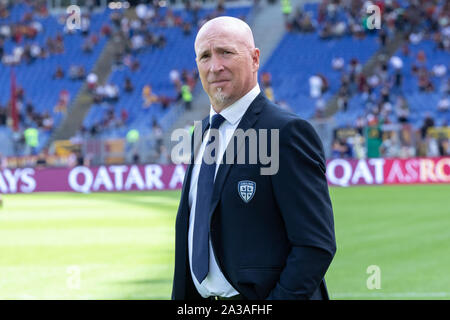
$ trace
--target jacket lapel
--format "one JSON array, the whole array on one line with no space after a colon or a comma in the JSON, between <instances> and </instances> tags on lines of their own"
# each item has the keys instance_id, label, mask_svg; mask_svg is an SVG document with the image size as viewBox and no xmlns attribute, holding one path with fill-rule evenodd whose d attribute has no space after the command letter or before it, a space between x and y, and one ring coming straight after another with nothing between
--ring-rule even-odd
<instances>
[{"instance_id":1,"label":"jacket lapel","mask_svg":"<svg viewBox=\"0 0 450 320\"><path fill-rule=\"evenodd\" d=\"M225 159L227 152L233 152L234 143L232 143L235 135L233 135L222 158L222 162L219 167L215 180L211 206L210 213L210 224L214 212L216 208L220 198L226 179L231 168L233 164L226 164ZM252 127L258 118L258 114L260 113L262 108L266 102L266 99L262 92L253 100L253 101L242 118L237 128L238 129L242 129L244 132ZM234 159L233 163L235 163L237 155L240 149L243 145L243 141L241 141L240 145L238 145L234 154Z\"/></svg>"},{"instance_id":2,"label":"jacket lapel","mask_svg":"<svg viewBox=\"0 0 450 320\"><path fill-rule=\"evenodd\" d=\"M188 202L189 197L191 177L194 164L195 157L201 145L202 139L197 141L195 138L195 130L192 136L191 143L191 152L190 161L188 165L185 173L186 177L183 184L182 190L181 201L183 208L187 208L186 209L188 217L190 212L189 207L189 200ZM202 120L202 138L207 128L209 123L209 116Z\"/></svg>"}]
</instances>

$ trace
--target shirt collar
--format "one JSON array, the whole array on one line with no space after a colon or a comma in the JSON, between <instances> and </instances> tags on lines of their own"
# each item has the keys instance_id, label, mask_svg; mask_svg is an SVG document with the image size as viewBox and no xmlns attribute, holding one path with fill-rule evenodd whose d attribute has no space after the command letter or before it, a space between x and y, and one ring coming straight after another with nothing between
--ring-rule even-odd
<instances>
[{"instance_id":1,"label":"shirt collar","mask_svg":"<svg viewBox=\"0 0 450 320\"><path fill-rule=\"evenodd\" d=\"M258 82L254 88L241 98L235 102L231 105L221 111L220 113L227 121L233 125L240 121L250 105L256 97L261 91ZM212 118L216 113L212 106L210 106L210 124Z\"/></svg>"}]
</instances>

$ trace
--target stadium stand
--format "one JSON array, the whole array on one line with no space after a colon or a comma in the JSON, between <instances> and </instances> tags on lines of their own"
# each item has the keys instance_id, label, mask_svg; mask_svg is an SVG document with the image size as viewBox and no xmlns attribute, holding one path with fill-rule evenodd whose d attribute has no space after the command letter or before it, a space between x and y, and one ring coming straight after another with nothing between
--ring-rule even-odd
<instances>
[{"instance_id":1,"label":"stadium stand","mask_svg":"<svg viewBox=\"0 0 450 320\"><path fill-rule=\"evenodd\" d=\"M405 31L405 41L392 57L379 56L378 65L374 72L354 83L353 92L346 92L348 103L334 115L338 126L344 128L385 125L395 129L385 129L386 133L396 130L400 131L406 128L413 135L418 131L422 131L425 121L433 121L433 126L443 128L447 127L449 122L448 101L448 87L449 77L447 72L449 57L449 27L445 17L448 17L449 8L448 1L430 1L420 7L416 2L404 3L397 9L398 13L392 27L395 32ZM448 148L442 148L440 153L421 152L419 147L413 148L410 152L402 153L403 143L399 137L397 142L384 152L391 157L399 156L430 155L448 155ZM385 134L381 143L385 141L390 145L390 134ZM448 138L431 138L440 140L439 144L448 143ZM423 134L417 138L418 145L427 134ZM413 18L415 17L425 17L425 19Z\"/></svg>"},{"instance_id":2,"label":"stadium stand","mask_svg":"<svg viewBox=\"0 0 450 320\"><path fill-rule=\"evenodd\" d=\"M272 75L272 87L274 94L274 100L283 101L296 113L306 119L312 118L316 112L316 105L319 99L327 100L339 90L340 73L333 70L331 63L334 58L340 58L347 62L356 57L360 63L365 63L375 52L378 46L375 34L370 34L362 39L356 39L350 34L343 34L337 37L322 38L320 25L317 20L319 4L305 4L302 15L311 17L312 23L312 32L297 32L289 26L290 32L287 32L267 63L262 69L262 73L266 72ZM310 93L310 78L314 76L321 76L327 84L325 91L321 84L320 94ZM340 11L340 18L345 19L344 13Z\"/></svg>"},{"instance_id":3,"label":"stadium stand","mask_svg":"<svg viewBox=\"0 0 450 320\"><path fill-rule=\"evenodd\" d=\"M130 128L136 129L143 134L151 134L151 130L153 121L159 121L166 116L171 108L182 108L181 90L182 84L188 84L192 91L198 78L195 68L195 56L192 47L196 33L191 30L195 20L200 20L220 14L213 9L199 9L195 19L193 12L187 12L183 10L173 10L168 13L166 8L162 8L159 13L166 26L160 26L162 21L143 24L139 23L131 25L130 35L131 42L144 36L158 38L162 36L166 44L161 46L151 45L136 49L130 48L128 53L119 58L118 65L111 74L107 82L120 88L124 88L126 79L130 79L134 89L130 92L121 92L119 97L112 103L105 102L94 104L82 125L89 131L94 126L100 127L100 135L104 137L124 137ZM237 17L246 17L251 7L227 8L221 15L229 15ZM105 125L107 123L106 118L113 113L116 119L123 119L124 109L129 116L124 126L117 127ZM147 105L144 100L143 91L146 85L151 86L155 101ZM161 121L164 130L171 123ZM135 72L132 65L136 63L140 66ZM167 22L169 16L173 17L171 23Z\"/></svg>"},{"instance_id":4,"label":"stadium stand","mask_svg":"<svg viewBox=\"0 0 450 320\"><path fill-rule=\"evenodd\" d=\"M265 9L258 4L221 2L217 5L202 6L200 2L164 7L143 4L127 9L103 8L82 16L84 32L64 33L65 15L50 15L45 2L19 1L0 8L0 45L2 57L0 69L0 138L3 142L0 148L1 154L21 156L29 153L23 133L28 127L37 127L39 131L38 153L49 146L51 133L59 126L85 81L93 102L72 142L85 147L85 153L94 152L87 142L103 140L106 149L122 149L109 145L107 141L127 141L127 135L134 130L150 144L140 145L139 149L152 150L153 158L141 157L140 161L169 161L160 157L164 142L161 137L178 120L184 117L185 109L195 102L196 90L199 86L192 47L198 27L205 21L217 15L230 15L247 19ZM334 131L334 140L327 145L326 155L332 157L371 157L378 156L401 157L448 154L448 123L450 119L448 62L450 42L449 3L442 0L424 1L374 1L381 11L381 29L374 28L368 17L367 7L370 3L363 1L333 1L323 0L285 8L280 2L268 1L268 5L277 6L284 15L285 33L281 40L260 69L260 83L267 96L283 107L314 123L319 120ZM118 32L124 39L124 50L114 58L114 63L104 82L98 82L92 72L109 39ZM11 78L16 75L16 98L20 111L19 131L14 134L11 128ZM370 152L368 133L377 131L377 141ZM429 152L430 139L434 139L439 151ZM404 146L406 132L411 137ZM117 161L137 161L119 157ZM97 164L106 160L98 157ZM426 134L429 127L434 134Z\"/></svg>"},{"instance_id":5,"label":"stadium stand","mask_svg":"<svg viewBox=\"0 0 450 320\"><path fill-rule=\"evenodd\" d=\"M11 96L10 87L10 73L15 72L17 91L21 93L16 95L20 117L19 129L22 133L27 127L34 126L39 129L39 142L37 153L45 146L52 131L61 121L67 108L81 86L82 82L70 79L68 75L70 67L74 64L81 66L88 72L94 64L108 38L100 34L100 30L108 14L108 10L86 16L87 32L70 33L64 31L65 16L52 16L40 8L39 2L29 2L23 1L6 8L9 14L0 20L2 35L3 52L0 67L0 95L3 99L0 104L6 106L12 101L4 99ZM24 155L23 141L13 140L15 148L5 148L2 153L12 155L11 150L17 155ZM94 42L89 52L83 51L83 46L90 41ZM54 73L59 68L66 75L62 77L54 77ZM48 117L48 125L44 124L44 119ZM6 136L11 137L11 132L7 132ZM29 29L30 35L26 35Z\"/></svg>"}]
</instances>

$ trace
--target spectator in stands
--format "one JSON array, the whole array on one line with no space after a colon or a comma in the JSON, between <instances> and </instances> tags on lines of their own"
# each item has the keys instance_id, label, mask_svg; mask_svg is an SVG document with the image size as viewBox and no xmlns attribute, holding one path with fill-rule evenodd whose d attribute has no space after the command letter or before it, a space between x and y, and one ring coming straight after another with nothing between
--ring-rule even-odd
<instances>
[{"instance_id":1,"label":"spectator in stands","mask_svg":"<svg viewBox=\"0 0 450 320\"><path fill-rule=\"evenodd\" d=\"M95 45L95 42L92 40L96 39L91 36L91 37L86 37L82 44L82 48L83 52L87 53L91 53L92 52Z\"/></svg>"},{"instance_id":2,"label":"spectator in stands","mask_svg":"<svg viewBox=\"0 0 450 320\"><path fill-rule=\"evenodd\" d=\"M435 126L435 122L431 114L427 113L425 117L424 122L421 128L421 136L423 140L426 137L428 129Z\"/></svg>"},{"instance_id":3,"label":"spectator in stands","mask_svg":"<svg viewBox=\"0 0 450 320\"><path fill-rule=\"evenodd\" d=\"M379 120L377 115L371 112L369 112L366 117L366 120L367 126L377 126L379 124Z\"/></svg>"},{"instance_id":4,"label":"spectator in stands","mask_svg":"<svg viewBox=\"0 0 450 320\"><path fill-rule=\"evenodd\" d=\"M160 164L170 164L171 162L170 155L167 149L164 145L161 145L158 151L158 161L156 161Z\"/></svg>"},{"instance_id":5,"label":"spectator in stands","mask_svg":"<svg viewBox=\"0 0 450 320\"><path fill-rule=\"evenodd\" d=\"M127 122L129 117L129 114L127 110L128 109L122 108L120 114L121 123L122 125L126 125Z\"/></svg>"},{"instance_id":6,"label":"spectator in stands","mask_svg":"<svg viewBox=\"0 0 450 320\"><path fill-rule=\"evenodd\" d=\"M407 43L403 44L402 47L401 52L404 57L408 57L410 53L410 51L409 47Z\"/></svg>"},{"instance_id":7,"label":"spectator in stands","mask_svg":"<svg viewBox=\"0 0 450 320\"><path fill-rule=\"evenodd\" d=\"M42 126L45 131L47 131L51 132L53 129L54 124L54 120L51 115L50 115L48 111L45 111L42 116Z\"/></svg>"},{"instance_id":8,"label":"spectator in stands","mask_svg":"<svg viewBox=\"0 0 450 320\"><path fill-rule=\"evenodd\" d=\"M357 86L359 93L367 92L368 89L367 80L366 76L365 76L362 72L357 75Z\"/></svg>"},{"instance_id":9,"label":"spectator in stands","mask_svg":"<svg viewBox=\"0 0 450 320\"><path fill-rule=\"evenodd\" d=\"M320 73L318 73L317 76L321 78L322 85L321 86L321 95L322 95L328 91L329 87L329 83L327 78L324 74Z\"/></svg>"},{"instance_id":10,"label":"spectator in stands","mask_svg":"<svg viewBox=\"0 0 450 320\"><path fill-rule=\"evenodd\" d=\"M131 161L133 161L133 157L135 160L137 153L138 155L138 147L140 136L140 132L136 129L132 128L127 132L126 137L126 153L127 155L131 155Z\"/></svg>"},{"instance_id":11,"label":"spectator in stands","mask_svg":"<svg viewBox=\"0 0 450 320\"><path fill-rule=\"evenodd\" d=\"M164 48L167 42L166 38L164 34L159 34L161 35L157 36L155 44L157 48Z\"/></svg>"},{"instance_id":12,"label":"spectator in stands","mask_svg":"<svg viewBox=\"0 0 450 320\"><path fill-rule=\"evenodd\" d=\"M225 11L225 0L220 0L217 2L216 11L217 16L218 16L224 13Z\"/></svg>"},{"instance_id":13,"label":"spectator in stands","mask_svg":"<svg viewBox=\"0 0 450 320\"><path fill-rule=\"evenodd\" d=\"M85 161L85 158L81 150L76 150L75 153L76 162L76 166L83 166L87 165Z\"/></svg>"},{"instance_id":14,"label":"spectator in stands","mask_svg":"<svg viewBox=\"0 0 450 320\"><path fill-rule=\"evenodd\" d=\"M38 144L39 146L39 134L38 130L34 127L28 127L24 132L24 136L26 145L26 149L25 154L28 155L36 155Z\"/></svg>"},{"instance_id":15,"label":"spectator in stands","mask_svg":"<svg viewBox=\"0 0 450 320\"><path fill-rule=\"evenodd\" d=\"M0 126L3 126L7 124L7 113L6 108L5 108L0 105Z\"/></svg>"},{"instance_id":16,"label":"spectator in stands","mask_svg":"<svg viewBox=\"0 0 450 320\"><path fill-rule=\"evenodd\" d=\"M365 121L364 117L360 116L355 120L355 127L359 135L363 136L363 129L366 124Z\"/></svg>"},{"instance_id":17,"label":"spectator in stands","mask_svg":"<svg viewBox=\"0 0 450 320\"><path fill-rule=\"evenodd\" d=\"M351 143L350 144L352 145L354 156L358 159L362 159L366 158L365 141L364 137L362 135L358 134L357 134L353 137L348 139L351 139Z\"/></svg>"},{"instance_id":18,"label":"spectator in stands","mask_svg":"<svg viewBox=\"0 0 450 320\"><path fill-rule=\"evenodd\" d=\"M145 85L142 91L142 95L144 102L143 106L146 108L150 107L152 104L158 101L158 96L152 92L152 88L149 84Z\"/></svg>"},{"instance_id":19,"label":"spectator in stands","mask_svg":"<svg viewBox=\"0 0 450 320\"><path fill-rule=\"evenodd\" d=\"M108 83L103 86L103 100L107 101L105 102L113 103L117 102L119 98L119 87L115 84Z\"/></svg>"},{"instance_id":20,"label":"spectator in stands","mask_svg":"<svg viewBox=\"0 0 450 320\"><path fill-rule=\"evenodd\" d=\"M382 157L389 158L393 158L398 157L400 149L400 145L397 133L394 131L390 131L392 132L386 132L386 134L381 145L380 146L380 154Z\"/></svg>"},{"instance_id":21,"label":"spectator in stands","mask_svg":"<svg viewBox=\"0 0 450 320\"><path fill-rule=\"evenodd\" d=\"M292 6L290 0L281 0L281 10L283 14L286 27L290 26L289 25L289 17L292 12Z\"/></svg>"},{"instance_id":22,"label":"spectator in stands","mask_svg":"<svg viewBox=\"0 0 450 320\"><path fill-rule=\"evenodd\" d=\"M444 79L442 80L442 84L440 90L441 93L449 95L450 93L450 78L446 79Z\"/></svg>"},{"instance_id":23,"label":"spectator in stands","mask_svg":"<svg viewBox=\"0 0 450 320\"><path fill-rule=\"evenodd\" d=\"M426 156L429 157L438 157L440 154L439 149L439 145L437 139L432 136L431 134L427 133L425 137L425 141L427 149L426 150Z\"/></svg>"},{"instance_id":24,"label":"spectator in stands","mask_svg":"<svg viewBox=\"0 0 450 320\"><path fill-rule=\"evenodd\" d=\"M104 23L101 28L100 33L102 36L109 37L112 35L112 30L109 24L105 23Z\"/></svg>"},{"instance_id":25,"label":"spectator in stands","mask_svg":"<svg viewBox=\"0 0 450 320\"><path fill-rule=\"evenodd\" d=\"M261 85L264 92L267 98L273 102L275 101L274 90L273 92L272 83L272 77L270 73L266 71L261 74Z\"/></svg>"},{"instance_id":26,"label":"spectator in stands","mask_svg":"<svg viewBox=\"0 0 450 320\"><path fill-rule=\"evenodd\" d=\"M0 4L0 18L4 19L10 16L10 13L8 9L7 3L3 2L1 3Z\"/></svg>"},{"instance_id":27,"label":"spectator in stands","mask_svg":"<svg viewBox=\"0 0 450 320\"><path fill-rule=\"evenodd\" d=\"M176 69L172 69L169 74L169 77L171 81L177 89L181 90L181 83L180 72Z\"/></svg>"},{"instance_id":28,"label":"spectator in stands","mask_svg":"<svg viewBox=\"0 0 450 320\"><path fill-rule=\"evenodd\" d=\"M319 32L319 37L324 40L328 39L332 37L332 28L330 24L329 23L325 23L325 24L321 30Z\"/></svg>"},{"instance_id":29,"label":"spectator in stands","mask_svg":"<svg viewBox=\"0 0 450 320\"><path fill-rule=\"evenodd\" d=\"M323 81L321 77L317 75L314 75L309 78L310 92L310 96L313 98L317 98L321 96L322 94Z\"/></svg>"},{"instance_id":30,"label":"spectator in stands","mask_svg":"<svg viewBox=\"0 0 450 320\"><path fill-rule=\"evenodd\" d=\"M53 43L54 47L54 53L57 54L61 54L65 52L65 50L63 38L62 34L58 32L55 38Z\"/></svg>"},{"instance_id":31,"label":"spectator in stands","mask_svg":"<svg viewBox=\"0 0 450 320\"><path fill-rule=\"evenodd\" d=\"M58 101L53 111L56 113L59 113L66 114L69 101L70 97L69 91L64 89L60 91Z\"/></svg>"},{"instance_id":32,"label":"spectator in stands","mask_svg":"<svg viewBox=\"0 0 450 320\"><path fill-rule=\"evenodd\" d=\"M290 27L290 30L294 31L305 32L314 32L315 30L311 17L308 13L304 13L301 8L302 7L297 7L297 8L292 19L289 23Z\"/></svg>"},{"instance_id":33,"label":"spectator in stands","mask_svg":"<svg viewBox=\"0 0 450 320\"><path fill-rule=\"evenodd\" d=\"M132 156L132 163L135 164L139 164L141 160L140 161L140 156L138 152L136 151L135 151Z\"/></svg>"},{"instance_id":34,"label":"spectator in stands","mask_svg":"<svg viewBox=\"0 0 450 320\"><path fill-rule=\"evenodd\" d=\"M64 76L64 72L61 66L58 66L52 78L55 79L62 79Z\"/></svg>"},{"instance_id":35,"label":"spectator in stands","mask_svg":"<svg viewBox=\"0 0 450 320\"><path fill-rule=\"evenodd\" d=\"M46 149L41 152L40 152L36 161L36 167L39 168L45 168L47 164L48 150L49 149Z\"/></svg>"},{"instance_id":36,"label":"spectator in stands","mask_svg":"<svg viewBox=\"0 0 450 320\"><path fill-rule=\"evenodd\" d=\"M429 92L434 91L434 87L433 83L430 78L429 73L425 67L419 69L418 78L418 87L420 91L424 91Z\"/></svg>"},{"instance_id":37,"label":"spectator in stands","mask_svg":"<svg viewBox=\"0 0 450 320\"><path fill-rule=\"evenodd\" d=\"M190 86L188 84L184 84L181 88L181 94L183 102L184 102L185 110L190 110L191 108L192 99L193 99Z\"/></svg>"},{"instance_id":38,"label":"spectator in stands","mask_svg":"<svg viewBox=\"0 0 450 320\"><path fill-rule=\"evenodd\" d=\"M419 68L421 67L425 67L425 65L427 60L425 52L422 50L420 50L417 54L416 59L417 65L418 63Z\"/></svg>"},{"instance_id":39,"label":"spectator in stands","mask_svg":"<svg viewBox=\"0 0 450 320\"><path fill-rule=\"evenodd\" d=\"M342 71L344 67L344 59L341 57L336 57L332 59L332 68L337 71Z\"/></svg>"},{"instance_id":40,"label":"spectator in stands","mask_svg":"<svg viewBox=\"0 0 450 320\"><path fill-rule=\"evenodd\" d=\"M389 78L388 67L388 63L386 62L381 62L379 66L376 71L380 80L381 84L383 85L387 84Z\"/></svg>"},{"instance_id":41,"label":"spectator in stands","mask_svg":"<svg viewBox=\"0 0 450 320\"><path fill-rule=\"evenodd\" d=\"M160 102L162 107L164 110L168 108L170 104L173 100L173 99L169 97L164 95L160 95L159 98L159 102Z\"/></svg>"},{"instance_id":42,"label":"spectator in stands","mask_svg":"<svg viewBox=\"0 0 450 320\"><path fill-rule=\"evenodd\" d=\"M397 119L399 123L407 123L409 120L409 116L410 112L405 98L402 96L398 96L396 100L395 107L394 106L397 115Z\"/></svg>"},{"instance_id":43,"label":"spectator in stands","mask_svg":"<svg viewBox=\"0 0 450 320\"><path fill-rule=\"evenodd\" d=\"M440 156L449 156L450 154L450 138L446 137L442 137L444 138L439 139L438 144L439 152Z\"/></svg>"},{"instance_id":44,"label":"spectator in stands","mask_svg":"<svg viewBox=\"0 0 450 320\"><path fill-rule=\"evenodd\" d=\"M263 87L270 87L272 84L272 77L270 73L271 72L264 71L266 72L262 72L261 77L261 83Z\"/></svg>"},{"instance_id":45,"label":"spectator in stands","mask_svg":"<svg viewBox=\"0 0 450 320\"><path fill-rule=\"evenodd\" d=\"M117 118L115 115L114 109L111 105L105 114L102 125L102 129L110 129L119 128L122 124L122 123L121 119Z\"/></svg>"},{"instance_id":46,"label":"spectator in stands","mask_svg":"<svg viewBox=\"0 0 450 320\"><path fill-rule=\"evenodd\" d=\"M184 69L181 76L183 83L188 85L190 89L191 93L194 88L196 84L198 77L198 73L195 71L189 71L185 69Z\"/></svg>"},{"instance_id":47,"label":"spectator in stands","mask_svg":"<svg viewBox=\"0 0 450 320\"><path fill-rule=\"evenodd\" d=\"M74 80L84 80L86 76L84 66L80 65L71 65L69 69L69 79Z\"/></svg>"},{"instance_id":48,"label":"spectator in stands","mask_svg":"<svg viewBox=\"0 0 450 320\"><path fill-rule=\"evenodd\" d=\"M393 67L394 71L393 88L398 89L400 89L402 84L403 76L402 71L403 65L403 61L401 57L397 56L392 56L389 61L391 66Z\"/></svg>"},{"instance_id":49,"label":"spectator in stands","mask_svg":"<svg viewBox=\"0 0 450 320\"><path fill-rule=\"evenodd\" d=\"M262 88L264 89L264 93L269 100L273 102L275 102L275 98L273 90L273 88L269 86L269 87Z\"/></svg>"},{"instance_id":50,"label":"spectator in stands","mask_svg":"<svg viewBox=\"0 0 450 320\"><path fill-rule=\"evenodd\" d=\"M137 17L141 20L146 20L149 18L148 15L148 11L149 11L146 4L142 3L139 3L135 8L135 12Z\"/></svg>"},{"instance_id":51,"label":"spectator in stands","mask_svg":"<svg viewBox=\"0 0 450 320\"><path fill-rule=\"evenodd\" d=\"M153 119L152 124L152 135L155 140L155 150L160 150L160 148L163 144L163 133L162 129L156 120L157 119Z\"/></svg>"},{"instance_id":52,"label":"spectator in stands","mask_svg":"<svg viewBox=\"0 0 450 320\"><path fill-rule=\"evenodd\" d=\"M81 17L80 21L81 31L82 35L86 37L87 36L89 35L90 24L90 18L89 14L83 14Z\"/></svg>"},{"instance_id":53,"label":"spectator in stands","mask_svg":"<svg viewBox=\"0 0 450 320\"><path fill-rule=\"evenodd\" d=\"M105 86L103 85L98 85L95 89L93 93L93 101L98 104L103 102L104 101L105 93Z\"/></svg>"},{"instance_id":54,"label":"spectator in stands","mask_svg":"<svg viewBox=\"0 0 450 320\"><path fill-rule=\"evenodd\" d=\"M125 78L124 90L125 92L130 93L134 91L134 87L132 82L130 78L128 77Z\"/></svg>"},{"instance_id":55,"label":"spectator in stands","mask_svg":"<svg viewBox=\"0 0 450 320\"><path fill-rule=\"evenodd\" d=\"M437 64L432 67L432 75L436 77L441 78L445 76L447 72L447 67L443 64Z\"/></svg>"},{"instance_id":56,"label":"spectator in stands","mask_svg":"<svg viewBox=\"0 0 450 320\"><path fill-rule=\"evenodd\" d=\"M192 28L190 23L189 22L185 22L183 25L183 33L185 36L189 36L192 32Z\"/></svg>"},{"instance_id":57,"label":"spectator in stands","mask_svg":"<svg viewBox=\"0 0 450 320\"><path fill-rule=\"evenodd\" d=\"M385 49L387 42L388 35L387 34L387 30L386 32L385 28L381 28L378 34L379 41L381 45L382 50Z\"/></svg>"},{"instance_id":58,"label":"spectator in stands","mask_svg":"<svg viewBox=\"0 0 450 320\"><path fill-rule=\"evenodd\" d=\"M143 35L139 34L135 34L137 35L132 36L130 40L131 40L131 48L134 53L138 53L139 52L144 48L145 44L144 38Z\"/></svg>"},{"instance_id":59,"label":"spectator in stands","mask_svg":"<svg viewBox=\"0 0 450 320\"><path fill-rule=\"evenodd\" d=\"M20 123L27 127L31 126L34 122L35 113L33 104L29 101L28 101L25 108L25 115L23 115L21 114L20 120L21 119Z\"/></svg>"},{"instance_id":60,"label":"spectator in stands","mask_svg":"<svg viewBox=\"0 0 450 320\"><path fill-rule=\"evenodd\" d=\"M138 60L134 58L131 54L128 54L124 56L123 61L123 65L127 66L132 72L136 71L140 68L140 64Z\"/></svg>"},{"instance_id":61,"label":"spectator in stands","mask_svg":"<svg viewBox=\"0 0 450 320\"><path fill-rule=\"evenodd\" d=\"M88 89L90 92L94 92L95 88L96 90L98 80L98 76L94 73L92 71L87 77L87 83Z\"/></svg>"},{"instance_id":62,"label":"spectator in stands","mask_svg":"<svg viewBox=\"0 0 450 320\"><path fill-rule=\"evenodd\" d=\"M332 153L331 157L334 158L347 158L351 157L351 146L343 140L341 139L336 139L333 141L332 148Z\"/></svg>"},{"instance_id":63,"label":"spectator in stands","mask_svg":"<svg viewBox=\"0 0 450 320\"><path fill-rule=\"evenodd\" d=\"M446 111L450 110L450 102L449 97L442 97L438 102L437 106L437 110L442 112L446 112Z\"/></svg>"},{"instance_id":64,"label":"spectator in stands","mask_svg":"<svg viewBox=\"0 0 450 320\"><path fill-rule=\"evenodd\" d=\"M0 61L2 60L4 53L4 41L2 37L1 36L1 31L0 33Z\"/></svg>"},{"instance_id":65,"label":"spectator in stands","mask_svg":"<svg viewBox=\"0 0 450 320\"><path fill-rule=\"evenodd\" d=\"M341 87L338 94L337 103L338 109L342 111L342 112L346 112L348 107L348 103L349 99L348 90L345 89L345 87Z\"/></svg>"}]
</instances>

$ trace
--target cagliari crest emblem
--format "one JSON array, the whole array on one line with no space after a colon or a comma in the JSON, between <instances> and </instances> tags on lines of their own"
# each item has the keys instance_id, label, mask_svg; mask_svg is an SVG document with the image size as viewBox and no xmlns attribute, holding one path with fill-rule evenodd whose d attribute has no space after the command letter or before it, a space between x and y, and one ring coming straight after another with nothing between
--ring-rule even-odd
<instances>
[{"instance_id":1,"label":"cagliari crest emblem","mask_svg":"<svg viewBox=\"0 0 450 320\"><path fill-rule=\"evenodd\" d=\"M256 191L256 183L252 181L246 180L238 182L238 191L240 196L243 201L247 203L253 198Z\"/></svg>"}]
</instances>

